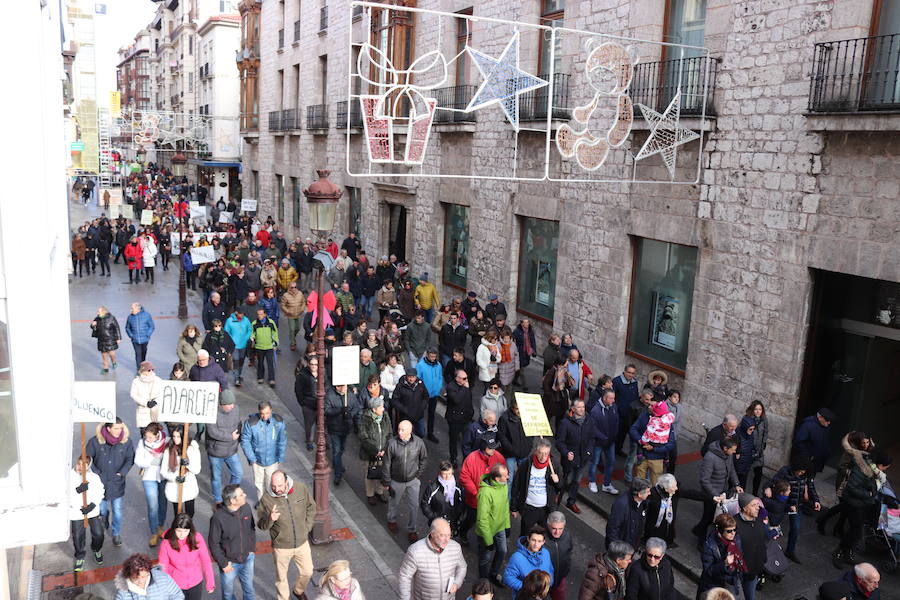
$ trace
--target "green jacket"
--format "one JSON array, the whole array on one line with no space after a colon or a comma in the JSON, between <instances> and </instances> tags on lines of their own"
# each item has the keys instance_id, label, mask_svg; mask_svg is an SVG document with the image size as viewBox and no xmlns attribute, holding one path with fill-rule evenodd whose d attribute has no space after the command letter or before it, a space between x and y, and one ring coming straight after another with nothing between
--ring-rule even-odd
<instances>
[{"instance_id":1,"label":"green jacket","mask_svg":"<svg viewBox=\"0 0 900 600\"><path fill-rule=\"evenodd\" d=\"M377 365L374 360L370 360L369 366L364 366L360 361L359 370L359 384L360 389L364 389L367 385L368 380L370 375L378 375L379 373Z\"/></svg>"},{"instance_id":2,"label":"green jacket","mask_svg":"<svg viewBox=\"0 0 900 600\"><path fill-rule=\"evenodd\" d=\"M475 527L476 535L482 538L486 545L493 545L493 539L496 534L510 527L510 513L508 495L508 485L494 481L489 482L487 476L482 478L477 497L476 523Z\"/></svg>"},{"instance_id":3,"label":"green jacket","mask_svg":"<svg viewBox=\"0 0 900 600\"><path fill-rule=\"evenodd\" d=\"M273 548L297 548L307 542L309 533L313 528L316 510L316 504L306 485L301 482L295 482L288 478L288 486L291 492L285 496L276 496L267 482L266 491L260 500L257 515L257 527L262 530L269 530ZM281 517L276 521L272 521L270 517L274 506L278 507Z\"/></svg>"},{"instance_id":4,"label":"green jacket","mask_svg":"<svg viewBox=\"0 0 900 600\"><path fill-rule=\"evenodd\" d=\"M359 428L358 435L360 443L359 456L360 460L373 461L377 452L386 450L389 438L392 434L392 425L386 411L383 415L380 423L376 423L374 412L370 409L366 408L359 420Z\"/></svg>"},{"instance_id":5,"label":"green jacket","mask_svg":"<svg viewBox=\"0 0 900 600\"><path fill-rule=\"evenodd\" d=\"M258 320L254 320L252 324L252 330L251 339L256 349L261 350L269 350L275 348L278 344L278 332L277 327L271 319L266 318L264 324Z\"/></svg>"},{"instance_id":6,"label":"green jacket","mask_svg":"<svg viewBox=\"0 0 900 600\"><path fill-rule=\"evenodd\" d=\"M350 306L354 305L355 301L352 293L341 290L336 293L335 296L336 301L342 306L345 313L348 311Z\"/></svg>"}]
</instances>

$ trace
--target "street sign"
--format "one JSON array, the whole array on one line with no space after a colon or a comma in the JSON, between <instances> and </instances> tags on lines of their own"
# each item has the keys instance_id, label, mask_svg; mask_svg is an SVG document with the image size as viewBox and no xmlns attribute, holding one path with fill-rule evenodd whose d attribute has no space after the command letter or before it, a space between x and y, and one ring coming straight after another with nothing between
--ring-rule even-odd
<instances>
[{"instance_id":1,"label":"street sign","mask_svg":"<svg viewBox=\"0 0 900 600\"><path fill-rule=\"evenodd\" d=\"M359 383L359 346L336 346L332 348L332 381L333 385L354 385Z\"/></svg>"},{"instance_id":2,"label":"street sign","mask_svg":"<svg viewBox=\"0 0 900 600\"><path fill-rule=\"evenodd\" d=\"M73 386L72 403L72 422L77 423L91 422L108 423L116 422L116 382L94 381L76 381Z\"/></svg>"},{"instance_id":3,"label":"street sign","mask_svg":"<svg viewBox=\"0 0 900 600\"><path fill-rule=\"evenodd\" d=\"M203 423L212 424L216 422L218 410L219 382L201 382L162 380L162 387L159 403L159 418L161 422L196 423Z\"/></svg>"},{"instance_id":4,"label":"street sign","mask_svg":"<svg viewBox=\"0 0 900 600\"><path fill-rule=\"evenodd\" d=\"M540 394L529 394L516 391L515 396L519 410L521 422L526 436L552 436L553 433L545 412Z\"/></svg>"}]
</instances>

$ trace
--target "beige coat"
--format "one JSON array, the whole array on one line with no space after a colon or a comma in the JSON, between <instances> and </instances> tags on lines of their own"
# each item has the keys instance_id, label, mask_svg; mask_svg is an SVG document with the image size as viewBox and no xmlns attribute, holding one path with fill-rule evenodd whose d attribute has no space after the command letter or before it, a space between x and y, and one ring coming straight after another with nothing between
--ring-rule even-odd
<instances>
[{"instance_id":1,"label":"beige coat","mask_svg":"<svg viewBox=\"0 0 900 600\"><path fill-rule=\"evenodd\" d=\"M461 587L466 575L467 567L460 545L451 539L442 553L435 552L429 537L427 537L410 545L399 570L398 579L400 589L399 600L438 600L449 597L445 592L451 582Z\"/></svg>"},{"instance_id":2,"label":"beige coat","mask_svg":"<svg viewBox=\"0 0 900 600\"><path fill-rule=\"evenodd\" d=\"M289 318L298 318L304 315L306 308L306 300L302 292L298 290L289 290L282 295L281 302L281 310L284 317Z\"/></svg>"},{"instance_id":3,"label":"beige coat","mask_svg":"<svg viewBox=\"0 0 900 600\"><path fill-rule=\"evenodd\" d=\"M193 345L189 343L187 339L183 336L180 337L176 348L176 353L180 362L185 366L185 370L188 374L197 361L197 354L202 347L202 336L198 333Z\"/></svg>"},{"instance_id":4,"label":"beige coat","mask_svg":"<svg viewBox=\"0 0 900 600\"><path fill-rule=\"evenodd\" d=\"M147 407L147 403L152 400L158 403L162 386L161 379L154 374L152 382L147 382L141 381L140 377L136 376L133 380L130 391L131 398L136 403L136 423L139 428L144 428L152 422L158 422L158 416L159 410L158 406L154 406L152 409Z\"/></svg>"}]
</instances>

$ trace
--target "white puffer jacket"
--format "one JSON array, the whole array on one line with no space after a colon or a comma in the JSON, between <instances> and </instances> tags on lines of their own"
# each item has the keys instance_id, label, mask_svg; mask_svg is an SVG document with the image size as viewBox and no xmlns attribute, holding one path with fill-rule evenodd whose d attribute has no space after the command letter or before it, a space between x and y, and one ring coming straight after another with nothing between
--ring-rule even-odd
<instances>
[{"instance_id":1,"label":"white puffer jacket","mask_svg":"<svg viewBox=\"0 0 900 600\"><path fill-rule=\"evenodd\" d=\"M194 500L199 494L199 488L196 476L201 470L201 455L196 440L191 440L187 452L188 464L185 470L185 480L183 484L182 501ZM165 488L166 499L173 503L178 503L178 484L175 480L179 473L180 468L177 463L174 470L169 469L168 449L163 456L160 474L167 482Z\"/></svg>"},{"instance_id":2,"label":"white puffer jacket","mask_svg":"<svg viewBox=\"0 0 900 600\"><path fill-rule=\"evenodd\" d=\"M136 405L136 423L139 428L146 427L149 423L158 421L158 405L151 409L147 407L147 403L152 400L159 402L162 387L162 383L160 377L154 374L152 382L142 382L139 376L134 378L131 387L130 394L132 399Z\"/></svg>"},{"instance_id":3,"label":"white puffer jacket","mask_svg":"<svg viewBox=\"0 0 900 600\"><path fill-rule=\"evenodd\" d=\"M410 545L400 567L398 578L400 590L399 600L438 600L449 597L446 591L449 585L455 584L461 586L466 576L467 566L460 545L451 539L444 551L440 553L436 552L431 544L431 540L427 537Z\"/></svg>"},{"instance_id":4,"label":"white puffer jacket","mask_svg":"<svg viewBox=\"0 0 900 600\"><path fill-rule=\"evenodd\" d=\"M104 487L99 475L89 469L86 474L86 479L88 484L87 495L87 505L92 503L96 506L87 514L87 518L93 518L99 516L100 512L99 506L104 497ZM74 490L82 484L82 475L74 470L70 473L69 500L69 519L73 521L78 521L83 520L84 516L81 511L83 504L83 495Z\"/></svg>"}]
</instances>

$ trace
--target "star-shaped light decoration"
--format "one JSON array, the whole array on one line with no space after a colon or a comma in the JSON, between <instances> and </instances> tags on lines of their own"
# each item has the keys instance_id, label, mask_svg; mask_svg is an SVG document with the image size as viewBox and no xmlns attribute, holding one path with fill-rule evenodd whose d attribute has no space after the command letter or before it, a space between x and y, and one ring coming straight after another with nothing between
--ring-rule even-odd
<instances>
[{"instance_id":1,"label":"star-shaped light decoration","mask_svg":"<svg viewBox=\"0 0 900 600\"><path fill-rule=\"evenodd\" d=\"M518 99L519 94L546 86L548 82L521 70L519 66L519 32L515 32L497 60L473 48L466 48L484 79L465 110L468 112L494 103L498 103L515 129L519 127Z\"/></svg>"},{"instance_id":2,"label":"star-shaped light decoration","mask_svg":"<svg viewBox=\"0 0 900 600\"><path fill-rule=\"evenodd\" d=\"M642 147L634 158L636 161L656 154L660 155L673 180L675 176L675 168L677 147L692 141L700 137L698 133L679 126L680 108L680 101L681 95L679 90L674 96L668 106L662 114L642 104L637 104L650 127L650 134Z\"/></svg>"}]
</instances>

